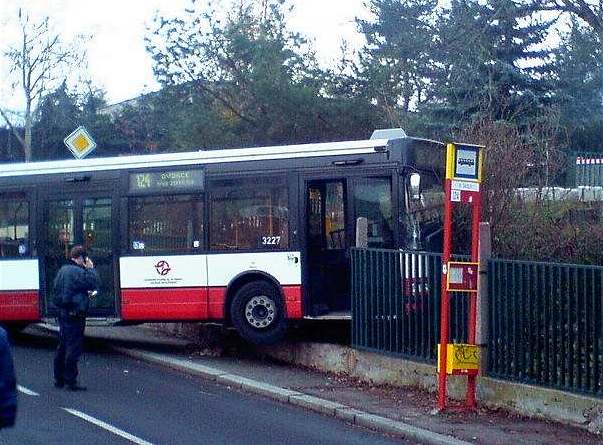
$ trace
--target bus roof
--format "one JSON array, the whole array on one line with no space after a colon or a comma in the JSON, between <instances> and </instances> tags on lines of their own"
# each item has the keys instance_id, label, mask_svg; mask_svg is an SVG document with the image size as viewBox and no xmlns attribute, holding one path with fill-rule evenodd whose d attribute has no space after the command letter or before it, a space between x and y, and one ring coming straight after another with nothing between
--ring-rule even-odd
<instances>
[{"instance_id":1,"label":"bus roof","mask_svg":"<svg viewBox=\"0 0 603 445\"><path fill-rule=\"evenodd\" d=\"M5 177L98 171L174 166L198 165L228 162L314 157L321 156L350 155L370 154L385 149L388 145L389 139L377 139L373 140L352 141L248 148L209 150L203 150L191 152L162 153L158 154L109 157L78 160L64 160L24 163L0 164L0 177Z\"/></svg>"}]
</instances>

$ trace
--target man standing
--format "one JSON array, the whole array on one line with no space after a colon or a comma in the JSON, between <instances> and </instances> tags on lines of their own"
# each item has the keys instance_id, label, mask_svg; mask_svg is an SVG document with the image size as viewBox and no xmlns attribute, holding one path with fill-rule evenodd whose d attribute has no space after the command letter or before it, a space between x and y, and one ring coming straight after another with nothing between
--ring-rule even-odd
<instances>
[{"instance_id":1,"label":"man standing","mask_svg":"<svg viewBox=\"0 0 603 445\"><path fill-rule=\"evenodd\" d=\"M89 302L89 293L97 289L100 283L92 261L88 257L84 247L77 245L70 250L70 261L61 267L54 281L54 303L59 309L59 342L54 361L54 371L55 387L60 388L65 386L73 392L87 389L77 383L78 369L77 364L82 352L84 332Z\"/></svg>"},{"instance_id":2,"label":"man standing","mask_svg":"<svg viewBox=\"0 0 603 445\"><path fill-rule=\"evenodd\" d=\"M7 334L5 330L0 327L0 429L13 426L15 422L17 403L17 391L14 367Z\"/></svg>"}]
</instances>

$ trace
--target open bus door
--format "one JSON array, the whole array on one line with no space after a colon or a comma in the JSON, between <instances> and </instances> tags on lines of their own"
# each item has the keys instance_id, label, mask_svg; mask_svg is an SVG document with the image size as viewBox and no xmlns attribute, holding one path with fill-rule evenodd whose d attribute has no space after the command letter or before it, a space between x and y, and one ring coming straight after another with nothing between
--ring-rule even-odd
<instances>
[{"instance_id":1,"label":"open bus door","mask_svg":"<svg viewBox=\"0 0 603 445\"><path fill-rule=\"evenodd\" d=\"M43 277L42 302L42 312L44 317L56 317L57 309L53 304L53 281L59 268L69 260L69 250L75 245L83 245L94 263L102 284L97 295L90 299L89 317L117 318L117 305L118 291L115 278L117 245L116 235L118 218L114 217L117 210L111 191L104 192L63 194L55 197L50 195L42 202L43 212L43 221L40 232L41 237L40 254L42 261L41 268Z\"/></svg>"},{"instance_id":2,"label":"open bus door","mask_svg":"<svg viewBox=\"0 0 603 445\"><path fill-rule=\"evenodd\" d=\"M305 278L309 292L312 315L316 316L336 312L348 315L351 308L350 285L350 261L349 250L354 244L356 219L363 216L367 221L367 241L369 247L382 248L393 248L396 243L396 233L397 189L393 186L394 170L384 171L383 169L372 171L366 169L343 179L314 179L306 181L306 247L307 257Z\"/></svg>"},{"instance_id":3,"label":"open bus door","mask_svg":"<svg viewBox=\"0 0 603 445\"><path fill-rule=\"evenodd\" d=\"M319 315L329 312L349 310L349 260L347 254L347 250L350 244L348 229L347 183L346 179L323 179L306 181L306 225L307 279L312 315Z\"/></svg>"}]
</instances>

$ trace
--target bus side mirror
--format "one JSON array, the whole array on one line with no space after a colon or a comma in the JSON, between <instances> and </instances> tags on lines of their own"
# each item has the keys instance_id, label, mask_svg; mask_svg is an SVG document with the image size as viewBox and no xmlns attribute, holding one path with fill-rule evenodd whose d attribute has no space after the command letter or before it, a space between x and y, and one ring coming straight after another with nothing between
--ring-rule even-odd
<instances>
[{"instance_id":1,"label":"bus side mirror","mask_svg":"<svg viewBox=\"0 0 603 445\"><path fill-rule=\"evenodd\" d=\"M409 180L410 190L410 198L413 200L420 200L421 196L421 175L418 173L412 173L410 176Z\"/></svg>"}]
</instances>

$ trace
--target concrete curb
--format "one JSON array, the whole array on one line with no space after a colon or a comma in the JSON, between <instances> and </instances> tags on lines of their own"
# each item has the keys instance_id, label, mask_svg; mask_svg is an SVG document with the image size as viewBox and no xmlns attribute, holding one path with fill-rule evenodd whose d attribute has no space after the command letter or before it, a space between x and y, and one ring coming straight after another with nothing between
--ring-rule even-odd
<instances>
[{"instance_id":1,"label":"concrete curb","mask_svg":"<svg viewBox=\"0 0 603 445\"><path fill-rule=\"evenodd\" d=\"M353 424L388 434L392 434L427 445L473 445L469 442L463 441L450 436L437 433L383 417L367 413L339 403L243 377L215 368L197 364L190 360L171 357L167 355L120 347L111 347L115 351L146 362L160 365L186 373L194 375L225 385L270 398L285 403L305 408L320 413L335 417Z\"/></svg>"},{"instance_id":2,"label":"concrete curb","mask_svg":"<svg viewBox=\"0 0 603 445\"><path fill-rule=\"evenodd\" d=\"M435 365L380 354L373 352L355 349L349 346L321 343L284 343L274 347L260 347L261 353L285 363L302 366L321 371L341 374L377 385L384 384L402 388L407 387L423 389L432 393L437 393L437 377ZM596 434L603 431L603 401L596 397L553 389L545 387L498 379L481 375L478 379L478 401L480 405L493 409L501 409L531 418L558 422L562 424L580 428ZM447 387L450 399L464 400L466 389L466 378L452 375Z\"/></svg>"}]
</instances>

